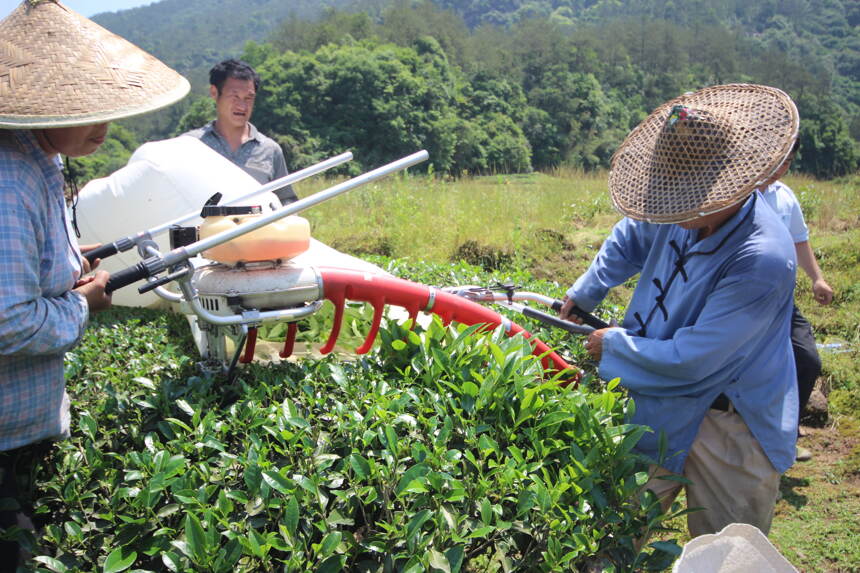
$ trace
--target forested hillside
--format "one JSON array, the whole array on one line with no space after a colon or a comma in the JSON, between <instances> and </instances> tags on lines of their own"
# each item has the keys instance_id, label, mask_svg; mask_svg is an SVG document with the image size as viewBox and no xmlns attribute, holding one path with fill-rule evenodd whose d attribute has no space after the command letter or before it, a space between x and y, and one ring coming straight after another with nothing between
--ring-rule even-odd
<instances>
[{"instance_id":1,"label":"forested hillside","mask_svg":"<svg viewBox=\"0 0 860 573\"><path fill-rule=\"evenodd\" d=\"M201 66L210 67L213 60L238 51L249 40L261 40L284 19L291 16L303 19L314 19L327 7L342 7L351 4L352 0L213 0L162 0L142 7L96 15L93 20L147 50L173 67L185 72Z\"/></svg>"},{"instance_id":2,"label":"forested hillside","mask_svg":"<svg viewBox=\"0 0 860 573\"><path fill-rule=\"evenodd\" d=\"M214 62L240 51L248 40L263 40L281 21L290 16L305 19L314 19L327 7L342 7L352 4L353 0L213 0L162 0L142 7L96 15L93 20L138 45L187 76L196 84L206 81L205 73Z\"/></svg>"},{"instance_id":3,"label":"forested hillside","mask_svg":"<svg viewBox=\"0 0 860 573\"><path fill-rule=\"evenodd\" d=\"M801 151L796 168L820 177L835 177L857 170L860 121L860 2L844 0L774 2L629 0L608 2L487 0L463 1L386 2L238 0L165 0L147 7L98 17L99 22L132 39L189 75L199 95L206 84L205 69L225 55L240 55L258 68L265 82L254 116L255 124L283 144L291 169L350 148L356 153L356 168L370 167L425 146L430 152L433 171L455 174L546 169L564 165L588 170L605 167L624 135L658 104L683 92L716 83L749 82L769 84L788 91L797 101L802 117ZM175 134L209 120L213 111L208 100L194 94L179 107L127 125L122 144ZM85 163L86 174L96 174L100 169Z\"/></svg>"},{"instance_id":4,"label":"forested hillside","mask_svg":"<svg viewBox=\"0 0 860 573\"><path fill-rule=\"evenodd\" d=\"M710 49L715 31L724 37L724 60L730 60L733 49L732 35L754 39L757 47L767 51L777 51L804 67L801 76L817 76L832 88L838 102L852 107L851 114L856 120L860 96L860 3L856 0L768 0L751 2L747 0L591 0L435 0L437 5L460 15L471 29L482 25L506 27L528 19L545 18L571 30L585 25L602 27L611 22L624 22L631 29L647 27L646 22L662 21L693 33L706 42L705 49ZM795 69L775 70L776 74L799 74ZM855 123L855 138L860 138L860 124Z\"/></svg>"}]
</instances>

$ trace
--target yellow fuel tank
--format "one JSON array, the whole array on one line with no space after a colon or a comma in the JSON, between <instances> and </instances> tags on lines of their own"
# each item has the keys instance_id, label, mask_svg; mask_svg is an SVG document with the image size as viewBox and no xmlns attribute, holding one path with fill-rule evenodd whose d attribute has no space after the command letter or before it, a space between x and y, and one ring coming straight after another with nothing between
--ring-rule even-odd
<instances>
[{"instance_id":1,"label":"yellow fuel tank","mask_svg":"<svg viewBox=\"0 0 860 573\"><path fill-rule=\"evenodd\" d=\"M310 242L310 230L308 220L299 216L291 215L203 252L204 257L226 264L233 265L242 262L248 262L274 260L288 260L308 250ZM205 218L199 229L199 239L204 239L224 231L233 229L260 216L259 214L211 216Z\"/></svg>"}]
</instances>

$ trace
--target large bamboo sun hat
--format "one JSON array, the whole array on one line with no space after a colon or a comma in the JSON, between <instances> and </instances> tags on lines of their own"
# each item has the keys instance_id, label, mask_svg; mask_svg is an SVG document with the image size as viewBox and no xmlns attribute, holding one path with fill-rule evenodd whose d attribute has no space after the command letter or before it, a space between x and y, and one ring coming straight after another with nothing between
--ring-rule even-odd
<instances>
[{"instance_id":1,"label":"large bamboo sun hat","mask_svg":"<svg viewBox=\"0 0 860 573\"><path fill-rule=\"evenodd\" d=\"M720 211L743 200L774 173L791 151L799 126L798 112L791 98L779 89L752 84L730 84L710 87L684 95L661 105L631 132L613 156L609 178L609 190L615 207L627 217L657 223L679 223Z\"/></svg>"},{"instance_id":2,"label":"large bamboo sun hat","mask_svg":"<svg viewBox=\"0 0 860 573\"><path fill-rule=\"evenodd\" d=\"M25 0L8 16L0 22L0 128L51 128L95 124L130 117L159 109L178 101L188 93L190 86L186 79L143 50L66 7L56 0Z\"/></svg>"}]
</instances>

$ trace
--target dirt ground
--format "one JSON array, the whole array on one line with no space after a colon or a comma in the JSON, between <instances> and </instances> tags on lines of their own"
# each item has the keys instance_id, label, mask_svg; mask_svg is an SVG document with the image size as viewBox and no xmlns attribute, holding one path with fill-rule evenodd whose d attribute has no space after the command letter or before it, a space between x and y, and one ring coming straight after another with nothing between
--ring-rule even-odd
<instances>
[{"instance_id":1,"label":"dirt ground","mask_svg":"<svg viewBox=\"0 0 860 573\"><path fill-rule=\"evenodd\" d=\"M781 484L781 498L777 504L770 539L787 559L802 573L815 572L837 573L860 572L860 473L856 459L860 450L860 433L831 420L821 428L802 426L799 445L812 451L813 457L810 461L798 462L783 476Z\"/></svg>"}]
</instances>

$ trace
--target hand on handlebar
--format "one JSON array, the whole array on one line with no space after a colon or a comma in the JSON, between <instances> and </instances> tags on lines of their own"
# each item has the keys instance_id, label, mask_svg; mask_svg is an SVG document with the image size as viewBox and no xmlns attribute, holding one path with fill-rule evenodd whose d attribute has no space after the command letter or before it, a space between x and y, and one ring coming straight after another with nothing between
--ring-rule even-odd
<instances>
[{"instance_id":1,"label":"hand on handlebar","mask_svg":"<svg viewBox=\"0 0 860 573\"><path fill-rule=\"evenodd\" d=\"M91 262L84 256L82 258L83 274L87 274L95 270L99 265L102 259L97 258ZM82 255L86 255L87 253L96 249L102 246L102 243L95 243L97 244L78 245Z\"/></svg>"},{"instance_id":2,"label":"hand on handlebar","mask_svg":"<svg viewBox=\"0 0 860 573\"><path fill-rule=\"evenodd\" d=\"M603 339L606 333L610 329L602 329L596 330L589 334L588 338L584 344L584 348L593 359L599 362L602 356L602 349Z\"/></svg>"},{"instance_id":3,"label":"hand on handlebar","mask_svg":"<svg viewBox=\"0 0 860 573\"><path fill-rule=\"evenodd\" d=\"M94 275L87 277L78 281L73 289L83 295L86 299L91 312L96 312L107 309L111 306L111 296L105 292L105 288L110 275L105 271L97 271Z\"/></svg>"},{"instance_id":4,"label":"hand on handlebar","mask_svg":"<svg viewBox=\"0 0 860 573\"><path fill-rule=\"evenodd\" d=\"M565 295L562 299L562 305L559 311L559 318L578 324L583 324L583 319L579 316L573 313L573 310L576 305L574 300Z\"/></svg>"},{"instance_id":5,"label":"hand on handlebar","mask_svg":"<svg viewBox=\"0 0 860 573\"><path fill-rule=\"evenodd\" d=\"M587 339L584 344L584 348L594 360L600 361L602 354L602 349L603 339L609 328L598 328L589 334ZM562 300L562 305L558 315L562 319L579 324L583 324L583 319L573 312L577 308L574 300L565 295Z\"/></svg>"}]
</instances>

